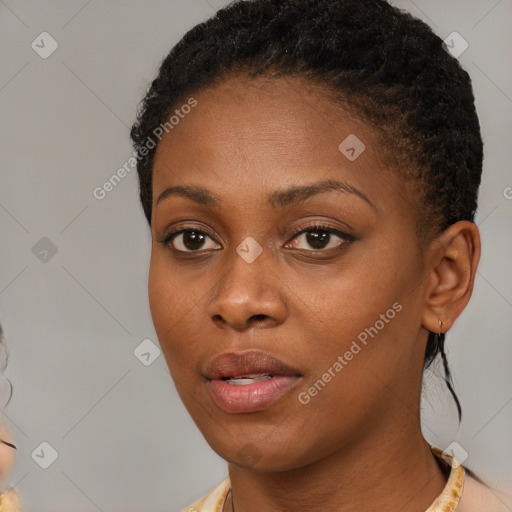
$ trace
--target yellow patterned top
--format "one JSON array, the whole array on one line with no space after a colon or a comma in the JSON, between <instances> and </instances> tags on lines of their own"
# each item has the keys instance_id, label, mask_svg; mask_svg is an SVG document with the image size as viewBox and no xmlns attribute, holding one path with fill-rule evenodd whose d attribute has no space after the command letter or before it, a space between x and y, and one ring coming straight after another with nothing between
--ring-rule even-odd
<instances>
[{"instance_id":1,"label":"yellow patterned top","mask_svg":"<svg viewBox=\"0 0 512 512\"><path fill-rule=\"evenodd\" d=\"M16 491L12 488L0 493L0 512L20 512L20 502L19 497Z\"/></svg>"},{"instance_id":2,"label":"yellow patterned top","mask_svg":"<svg viewBox=\"0 0 512 512\"><path fill-rule=\"evenodd\" d=\"M425 512L455 512L461 496L464 483L465 471L463 467L455 458L436 447L432 446L431 448L435 456L441 460L449 462L451 466L451 470L446 485L441 493L429 507ZM230 489L230 480L227 478L214 489L210 493L187 508L182 512L222 512L227 497Z\"/></svg>"}]
</instances>

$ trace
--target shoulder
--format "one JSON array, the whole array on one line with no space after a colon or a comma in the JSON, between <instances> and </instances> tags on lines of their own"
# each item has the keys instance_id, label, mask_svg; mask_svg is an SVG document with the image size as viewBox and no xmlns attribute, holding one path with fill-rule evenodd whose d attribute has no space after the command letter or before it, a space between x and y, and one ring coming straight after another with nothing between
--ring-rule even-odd
<instances>
[{"instance_id":1,"label":"shoulder","mask_svg":"<svg viewBox=\"0 0 512 512\"><path fill-rule=\"evenodd\" d=\"M230 479L227 478L205 496L195 502L184 510L183 512L221 512L230 488Z\"/></svg>"},{"instance_id":2,"label":"shoulder","mask_svg":"<svg viewBox=\"0 0 512 512\"><path fill-rule=\"evenodd\" d=\"M500 492L489 487L480 480L471 474L466 469L464 481L463 491L455 512L479 512L483 511L490 512L510 512L510 507L511 498Z\"/></svg>"}]
</instances>

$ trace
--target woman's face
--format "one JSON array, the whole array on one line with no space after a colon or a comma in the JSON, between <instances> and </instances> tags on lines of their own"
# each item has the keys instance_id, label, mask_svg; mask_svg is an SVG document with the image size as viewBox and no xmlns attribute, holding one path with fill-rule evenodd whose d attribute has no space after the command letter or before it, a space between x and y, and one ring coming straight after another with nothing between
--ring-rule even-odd
<instances>
[{"instance_id":1,"label":"woman's face","mask_svg":"<svg viewBox=\"0 0 512 512\"><path fill-rule=\"evenodd\" d=\"M294 78L262 82L231 79L194 95L195 107L180 110L180 119L159 143L154 161L152 227L153 242L149 279L149 301L155 328L173 379L187 409L211 446L227 461L261 470L283 470L307 465L347 445L355 445L386 429L399 437L401 428L416 422L427 331L420 326L424 305L424 265L415 236L414 198L401 179L384 167L381 148L373 128L335 105L326 93Z\"/></svg>"}]
</instances>

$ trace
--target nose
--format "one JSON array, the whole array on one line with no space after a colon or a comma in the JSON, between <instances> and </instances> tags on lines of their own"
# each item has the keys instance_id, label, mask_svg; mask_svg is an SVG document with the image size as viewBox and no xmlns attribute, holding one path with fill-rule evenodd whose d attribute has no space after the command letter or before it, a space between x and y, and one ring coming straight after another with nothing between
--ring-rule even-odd
<instances>
[{"instance_id":1,"label":"nose","mask_svg":"<svg viewBox=\"0 0 512 512\"><path fill-rule=\"evenodd\" d=\"M207 307L207 313L215 325L219 328L240 331L255 327L263 328L278 326L284 322L288 313L288 309L284 293L284 284L277 274L277 270L271 267L271 258L263 252L255 261L248 263L235 250L226 263L226 270L214 289L213 295Z\"/></svg>"}]
</instances>

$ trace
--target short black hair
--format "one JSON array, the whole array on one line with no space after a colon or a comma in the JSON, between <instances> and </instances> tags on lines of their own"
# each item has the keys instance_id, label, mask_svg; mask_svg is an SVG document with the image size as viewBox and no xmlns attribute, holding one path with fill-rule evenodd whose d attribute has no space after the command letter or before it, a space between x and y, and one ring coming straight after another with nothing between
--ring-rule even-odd
<instances>
[{"instance_id":1,"label":"short black hair","mask_svg":"<svg viewBox=\"0 0 512 512\"><path fill-rule=\"evenodd\" d=\"M483 162L483 146L470 77L427 24L383 0L235 0L207 20L190 29L164 59L139 108L136 121L130 132L136 153L141 202L147 221L151 224L152 196L152 168L156 147L148 148L148 140L153 140L155 128L166 123L173 110L191 94L235 75L251 78L260 75L304 78L335 93L341 102L376 128L387 160L391 166L416 185L419 192L417 209L418 231L428 238L460 220L474 221ZM425 369L440 352L445 363L446 381L456 401L460 416L460 405L450 383L450 375L444 353L444 337L430 333L425 356Z\"/></svg>"}]
</instances>

